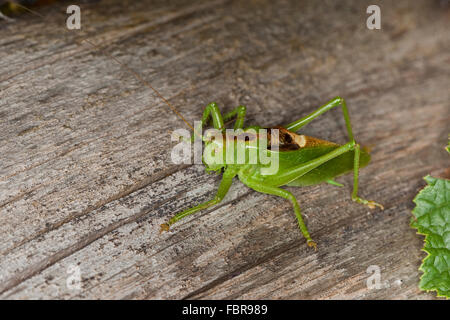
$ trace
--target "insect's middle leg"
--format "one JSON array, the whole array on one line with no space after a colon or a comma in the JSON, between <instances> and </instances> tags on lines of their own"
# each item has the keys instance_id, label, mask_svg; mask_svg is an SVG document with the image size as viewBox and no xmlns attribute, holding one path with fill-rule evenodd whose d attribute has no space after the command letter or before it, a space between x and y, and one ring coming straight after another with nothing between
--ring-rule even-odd
<instances>
[{"instance_id":1,"label":"insect's middle leg","mask_svg":"<svg viewBox=\"0 0 450 320\"><path fill-rule=\"evenodd\" d=\"M288 200L292 203L294 210L298 223L299 228L306 239L308 245L317 249L317 245L312 239L304 222L302 216L299 205L296 199L292 193L284 189L267 185L250 177L250 178L241 179L241 181L249 187L259 192L278 196L282 197Z\"/></svg>"},{"instance_id":2,"label":"insect's middle leg","mask_svg":"<svg viewBox=\"0 0 450 320\"><path fill-rule=\"evenodd\" d=\"M177 214L171 218L168 222L161 225L161 231L168 231L171 225L183 218L198 211L202 210L217 204L222 201L226 194L227 194L230 187L232 183L232 180L236 173L228 168L224 173L216 195L213 199L192 208L183 211Z\"/></svg>"}]
</instances>

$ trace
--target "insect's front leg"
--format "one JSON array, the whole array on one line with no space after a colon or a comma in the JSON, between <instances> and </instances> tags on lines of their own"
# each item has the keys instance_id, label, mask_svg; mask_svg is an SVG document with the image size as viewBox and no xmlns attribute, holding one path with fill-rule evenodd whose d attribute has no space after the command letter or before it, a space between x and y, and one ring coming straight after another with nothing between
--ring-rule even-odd
<instances>
[{"instance_id":1,"label":"insect's front leg","mask_svg":"<svg viewBox=\"0 0 450 320\"><path fill-rule=\"evenodd\" d=\"M187 216L196 212L207 208L219 203L225 196L227 194L232 182L233 177L236 176L236 172L234 170L227 168L224 172L219 188L215 197L211 200L194 207L186 210L177 214L168 221L168 222L161 225L161 232L169 230L170 226L179 220Z\"/></svg>"},{"instance_id":2,"label":"insect's front leg","mask_svg":"<svg viewBox=\"0 0 450 320\"><path fill-rule=\"evenodd\" d=\"M207 105L204 111L202 118L202 126L208 125L210 117L212 118L213 122L213 126L215 129L222 130L225 128L224 121L230 120L236 116L236 119L234 127L235 130L243 127L245 117L246 113L246 107L241 105L237 107L231 111L227 113L222 117L220 110L217 105L217 104L213 102Z\"/></svg>"},{"instance_id":3,"label":"insect's front leg","mask_svg":"<svg viewBox=\"0 0 450 320\"><path fill-rule=\"evenodd\" d=\"M213 103L208 104L205 109L203 113L202 120L202 126L206 126L208 124L210 117L211 117L213 121L213 125L215 129L222 130L224 129L224 121L219 108L216 103L212 102Z\"/></svg>"},{"instance_id":4,"label":"insect's front leg","mask_svg":"<svg viewBox=\"0 0 450 320\"><path fill-rule=\"evenodd\" d=\"M201 122L201 126L204 127L208 125L210 118L212 118L213 123L213 127L221 131L224 129L224 121L219 108L216 103L212 102L206 106L203 113ZM191 142L195 142L194 141L196 137L202 139L202 133L200 128L196 127L195 126L193 134L191 136Z\"/></svg>"},{"instance_id":5,"label":"insect's front leg","mask_svg":"<svg viewBox=\"0 0 450 320\"><path fill-rule=\"evenodd\" d=\"M236 116L236 120L234 126L234 130L241 129L243 128L246 112L246 107L242 105L240 105L231 111L227 113L223 116L224 121L226 121L230 120L235 116Z\"/></svg>"},{"instance_id":6,"label":"insect's front leg","mask_svg":"<svg viewBox=\"0 0 450 320\"><path fill-rule=\"evenodd\" d=\"M208 125L210 118L212 118L214 128L221 131L225 129L224 121L227 121L231 119L236 116L236 120L235 122L234 129L242 129L243 127L246 111L246 107L241 105L237 107L231 111L227 113L222 117L220 110L216 103L212 102L206 106L205 110L204 110L201 123L203 127ZM193 142L196 136L194 135L201 136L201 132L199 132L198 128L194 128L194 133L191 137L191 141Z\"/></svg>"}]
</instances>

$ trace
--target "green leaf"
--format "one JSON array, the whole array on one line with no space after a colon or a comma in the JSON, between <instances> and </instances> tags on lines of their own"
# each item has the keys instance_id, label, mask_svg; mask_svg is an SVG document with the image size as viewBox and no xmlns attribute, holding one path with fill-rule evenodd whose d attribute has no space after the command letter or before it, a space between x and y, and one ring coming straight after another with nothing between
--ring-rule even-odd
<instances>
[{"instance_id":1,"label":"green leaf","mask_svg":"<svg viewBox=\"0 0 450 320\"><path fill-rule=\"evenodd\" d=\"M438 297L450 297L450 180L435 178L427 175L424 179L429 184L424 189L420 191L413 201L416 205L412 212L414 217L411 222L411 226L417 229L419 234L425 235L425 240L424 251L428 253L419 269L424 272L419 283L419 288L428 291L436 290Z\"/></svg>"}]
</instances>

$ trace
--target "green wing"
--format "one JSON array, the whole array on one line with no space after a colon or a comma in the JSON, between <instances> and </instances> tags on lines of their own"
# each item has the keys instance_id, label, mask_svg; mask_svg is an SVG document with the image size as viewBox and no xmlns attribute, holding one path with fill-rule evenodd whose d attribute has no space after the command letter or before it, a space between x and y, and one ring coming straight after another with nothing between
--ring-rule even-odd
<instances>
[{"instance_id":1,"label":"green wing","mask_svg":"<svg viewBox=\"0 0 450 320\"><path fill-rule=\"evenodd\" d=\"M353 170L354 160L354 151L350 151L321 165L299 178L287 184L289 186L304 186L313 185L326 182ZM308 147L293 151L279 152L280 167L279 172L290 169L292 167L309 161L332 151L341 145L324 145L320 146ZM366 166L370 160L370 155L361 149L360 156L360 167Z\"/></svg>"}]
</instances>

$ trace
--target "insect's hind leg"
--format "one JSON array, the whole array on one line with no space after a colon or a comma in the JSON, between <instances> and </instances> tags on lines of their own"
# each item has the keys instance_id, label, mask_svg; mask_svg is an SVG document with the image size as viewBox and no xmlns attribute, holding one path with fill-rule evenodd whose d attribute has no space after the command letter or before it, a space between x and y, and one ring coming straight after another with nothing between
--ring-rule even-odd
<instances>
[{"instance_id":1,"label":"insect's hind leg","mask_svg":"<svg viewBox=\"0 0 450 320\"><path fill-rule=\"evenodd\" d=\"M288 184L290 182L295 180L317 168L321 165L345 153L353 151L354 153L354 161L353 165L354 173L354 187L352 195L352 200L356 202L364 204L372 208L376 206L382 207L381 205L371 201L363 199L357 196L358 188L359 172L360 150L360 146L354 140L333 150L321 156L304 163L292 167L288 170L281 173L278 173L276 177L271 179L271 184L280 186Z\"/></svg>"},{"instance_id":2,"label":"insect's hind leg","mask_svg":"<svg viewBox=\"0 0 450 320\"><path fill-rule=\"evenodd\" d=\"M359 178L359 173L360 151L360 146L359 144L355 144L354 149L354 165L353 170L354 168L353 189L352 196L351 196L353 201L366 205L371 209L375 209L377 206L384 210L384 207L380 204L373 201L360 198L357 194L358 194Z\"/></svg>"},{"instance_id":3,"label":"insect's hind leg","mask_svg":"<svg viewBox=\"0 0 450 320\"><path fill-rule=\"evenodd\" d=\"M352 195L352 200L359 203L367 205L371 210L377 206L383 209L383 206L373 201L363 199L358 196L359 167L360 149L360 145L355 142L352 130L351 122L345 100L340 97L336 97L324 105L320 107L312 113L304 117L285 126L285 128L291 131L296 131L316 118L322 114L337 106L341 106L346 125L347 130L349 137L350 143L354 143L354 183Z\"/></svg>"},{"instance_id":4,"label":"insect's hind leg","mask_svg":"<svg viewBox=\"0 0 450 320\"><path fill-rule=\"evenodd\" d=\"M317 250L317 244L313 241L303 220L299 205L294 195L290 192L284 189L267 185L264 184L251 178L241 179L241 181L249 187L259 192L278 196L282 197L288 200L292 203L294 210L298 223L299 228L305 238L306 238L308 246L313 247Z\"/></svg>"},{"instance_id":5,"label":"insect's hind leg","mask_svg":"<svg viewBox=\"0 0 450 320\"><path fill-rule=\"evenodd\" d=\"M196 212L207 208L219 203L224 198L228 191L232 183L232 180L236 173L228 168L224 173L216 195L214 199L210 200L192 208L183 211L177 214L171 218L168 222L161 225L161 232L169 230L170 226L179 220L187 216Z\"/></svg>"},{"instance_id":6,"label":"insect's hind leg","mask_svg":"<svg viewBox=\"0 0 450 320\"><path fill-rule=\"evenodd\" d=\"M333 108L338 106L342 106L342 110L346 125L347 131L349 136L349 140L352 141L354 140L350 119L348 111L345 100L340 97L336 97L316 110L310 114L304 117L289 124L284 126L287 130L292 131L296 131L310 122L314 119Z\"/></svg>"}]
</instances>

